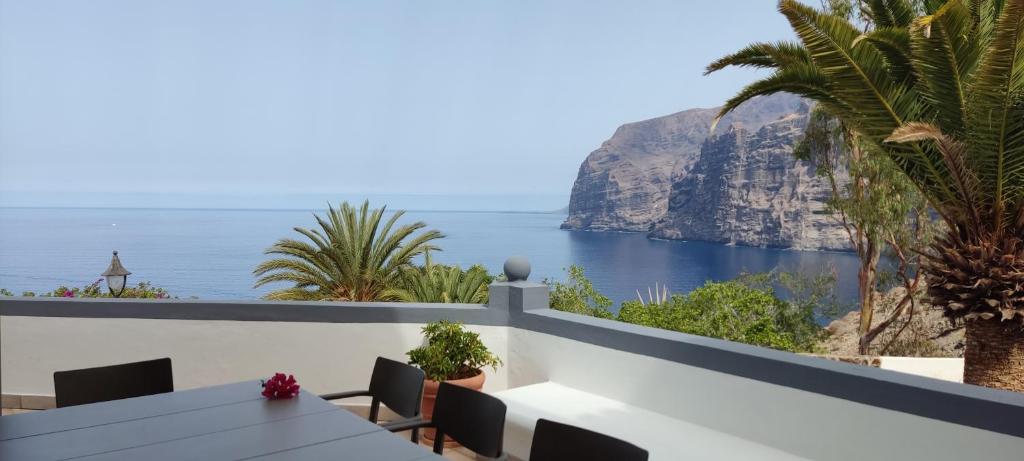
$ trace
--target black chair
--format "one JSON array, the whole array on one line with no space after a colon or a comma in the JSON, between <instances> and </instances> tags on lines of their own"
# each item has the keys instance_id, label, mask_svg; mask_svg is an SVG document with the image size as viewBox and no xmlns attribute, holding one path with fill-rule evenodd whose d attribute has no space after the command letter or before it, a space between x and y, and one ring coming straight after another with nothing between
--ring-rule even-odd
<instances>
[{"instance_id":1,"label":"black chair","mask_svg":"<svg viewBox=\"0 0 1024 461\"><path fill-rule=\"evenodd\" d=\"M407 364L378 356L375 363L368 390L343 392L321 395L324 400L334 400L362 396L368 396L372 398L368 420L378 424L380 403L385 404L390 410L406 419L398 422L419 421L420 409L423 393L424 380L425 376L422 370ZM411 437L413 442L418 442L418 430L414 430Z\"/></svg>"},{"instance_id":2,"label":"black chair","mask_svg":"<svg viewBox=\"0 0 1024 461\"><path fill-rule=\"evenodd\" d=\"M448 383L442 382L439 387L431 421L415 421L384 426L393 431L399 431L423 427L432 427L436 429L433 451L438 454L443 454L445 435L449 436L464 447L480 455L499 460L504 460L508 458L503 451L503 436L506 412L506 405L499 399L481 392Z\"/></svg>"},{"instance_id":3,"label":"black chair","mask_svg":"<svg viewBox=\"0 0 1024 461\"><path fill-rule=\"evenodd\" d=\"M544 419L539 419L534 432L529 461L569 461L576 460L599 461L647 461L649 456L647 451L625 441L585 429Z\"/></svg>"},{"instance_id":4,"label":"black chair","mask_svg":"<svg viewBox=\"0 0 1024 461\"><path fill-rule=\"evenodd\" d=\"M57 408L164 393L173 392L173 382L171 358L162 358L154 360L108 366L56 372L53 374Z\"/></svg>"}]
</instances>

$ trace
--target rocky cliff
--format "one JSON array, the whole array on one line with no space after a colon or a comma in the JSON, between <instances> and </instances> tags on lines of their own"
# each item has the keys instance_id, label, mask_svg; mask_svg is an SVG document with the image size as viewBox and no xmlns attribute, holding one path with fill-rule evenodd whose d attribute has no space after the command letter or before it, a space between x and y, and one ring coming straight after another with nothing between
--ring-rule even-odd
<instances>
[{"instance_id":1,"label":"rocky cliff","mask_svg":"<svg viewBox=\"0 0 1024 461\"><path fill-rule=\"evenodd\" d=\"M752 246L839 250L848 247L848 237L824 209L830 194L829 184L816 175L815 167L809 163L796 160L792 154L792 147L802 136L807 120L806 110L791 114L752 133L742 127L734 126L721 135L708 139L702 147L700 157L691 170L673 183L667 212L655 225L650 235L655 238L700 240Z\"/></svg>"},{"instance_id":2,"label":"rocky cliff","mask_svg":"<svg viewBox=\"0 0 1024 461\"><path fill-rule=\"evenodd\" d=\"M798 141L807 118L809 106L797 96L782 94L756 99L742 106L720 122L713 137L709 131L718 109L694 109L655 119L624 125L582 164L572 192L568 217L561 227L580 230L648 232L655 238L703 240L757 246L788 247L806 249L845 249L846 245L841 229L823 211L828 192L825 182L814 176L814 166L795 160L791 154L793 145Z\"/></svg>"},{"instance_id":3,"label":"rocky cliff","mask_svg":"<svg viewBox=\"0 0 1024 461\"><path fill-rule=\"evenodd\" d=\"M714 118L719 108L693 109L658 118L624 125L617 129L614 135L588 156L582 165L572 190L568 218L562 227L568 229L620 231L649 231L652 224L664 216L673 182L688 171L699 157L701 146L709 135ZM765 124L798 110L806 104L795 96L783 94L759 99L742 106L721 121L718 130L728 129L731 125L740 125L755 131Z\"/></svg>"}]
</instances>

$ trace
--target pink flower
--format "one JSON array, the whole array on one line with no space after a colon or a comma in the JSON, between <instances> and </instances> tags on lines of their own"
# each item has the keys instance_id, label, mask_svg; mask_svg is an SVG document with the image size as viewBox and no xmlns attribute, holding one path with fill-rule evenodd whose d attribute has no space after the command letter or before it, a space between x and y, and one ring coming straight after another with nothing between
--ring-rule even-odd
<instances>
[{"instance_id":1,"label":"pink flower","mask_svg":"<svg viewBox=\"0 0 1024 461\"><path fill-rule=\"evenodd\" d=\"M74 295L73 291L67 289L63 295L63 297L69 297L67 298L74 297Z\"/></svg>"},{"instance_id":2,"label":"pink flower","mask_svg":"<svg viewBox=\"0 0 1024 461\"><path fill-rule=\"evenodd\" d=\"M286 375L282 373L276 373L273 377L263 383L264 389L261 394L268 399L287 399L295 397L299 394L300 387L297 383L293 375Z\"/></svg>"}]
</instances>

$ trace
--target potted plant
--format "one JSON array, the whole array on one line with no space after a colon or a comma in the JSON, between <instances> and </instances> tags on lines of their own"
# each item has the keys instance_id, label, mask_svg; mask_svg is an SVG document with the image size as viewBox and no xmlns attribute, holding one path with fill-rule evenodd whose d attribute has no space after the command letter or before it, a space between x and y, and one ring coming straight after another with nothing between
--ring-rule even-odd
<instances>
[{"instance_id":1,"label":"potted plant","mask_svg":"<svg viewBox=\"0 0 1024 461\"><path fill-rule=\"evenodd\" d=\"M417 366L425 372L424 394L420 412L425 419L431 419L438 388L441 381L481 391L485 381L484 367L489 366L496 371L498 366L502 364L501 360L489 351L480 339L479 334L465 330L462 324L443 320L430 323L421 328L427 344L408 352L409 363ZM429 439L433 439L433 429L425 429L424 436Z\"/></svg>"}]
</instances>

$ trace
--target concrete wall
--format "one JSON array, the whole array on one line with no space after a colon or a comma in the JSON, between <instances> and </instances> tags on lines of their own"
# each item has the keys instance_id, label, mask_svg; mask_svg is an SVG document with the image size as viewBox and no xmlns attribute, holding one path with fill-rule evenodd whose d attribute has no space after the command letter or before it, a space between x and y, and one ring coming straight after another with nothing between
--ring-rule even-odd
<instances>
[{"instance_id":1,"label":"concrete wall","mask_svg":"<svg viewBox=\"0 0 1024 461\"><path fill-rule=\"evenodd\" d=\"M53 395L52 372L164 357L172 358L176 389L184 389L267 377L278 371L294 374L302 387L316 393L366 389L376 356L406 361L406 351L421 345L420 324L392 323L367 323L363 324L279 322L32 317L3 316L0 320L0 361L3 367L2 386L4 394ZM468 325L467 329L481 333L482 340L497 355L507 362L507 327ZM489 370L485 390L505 390L508 380L507 367L495 372Z\"/></svg>"},{"instance_id":2,"label":"concrete wall","mask_svg":"<svg viewBox=\"0 0 1024 461\"><path fill-rule=\"evenodd\" d=\"M827 460L892 459L960 460L976 454L981 446L986 460L1018 459L1024 448L1024 439L893 411L638 354L518 328L469 325L507 365L489 374L486 390L493 391L547 381L552 381L813 459ZM171 356L177 388L184 389L264 377L278 370L295 374L305 388L315 393L365 388L376 355L404 360L406 351L421 344L419 323L331 323L39 317L7 316L0 318L0 360L5 394L52 395L52 371Z\"/></svg>"},{"instance_id":3,"label":"concrete wall","mask_svg":"<svg viewBox=\"0 0 1024 461\"><path fill-rule=\"evenodd\" d=\"M551 381L731 434L811 459L828 460L896 459L903 460L1019 460L1024 452L1024 439L894 411L655 358L621 351L527 330L515 329L509 333L509 357L514 367L510 370L509 386L514 387L545 381Z\"/></svg>"},{"instance_id":4,"label":"concrete wall","mask_svg":"<svg viewBox=\"0 0 1024 461\"><path fill-rule=\"evenodd\" d=\"M515 282L491 286L491 305L403 305L384 303L308 303L36 299L0 298L0 362L4 393L52 393L52 371L166 356L173 358L178 389L263 377L275 371L293 372L307 389L316 392L364 388L375 356L399 357L420 343L419 328L425 322L441 319L461 321L482 334L487 345L507 363L489 379L487 390L494 391L548 380L814 459L1017 459L1024 450L1024 394L982 388L723 341L548 310L546 285Z\"/></svg>"},{"instance_id":5,"label":"concrete wall","mask_svg":"<svg viewBox=\"0 0 1024 461\"><path fill-rule=\"evenodd\" d=\"M929 358L907 357L880 357L880 368L888 370L954 382L963 382L964 360L960 358Z\"/></svg>"}]
</instances>

